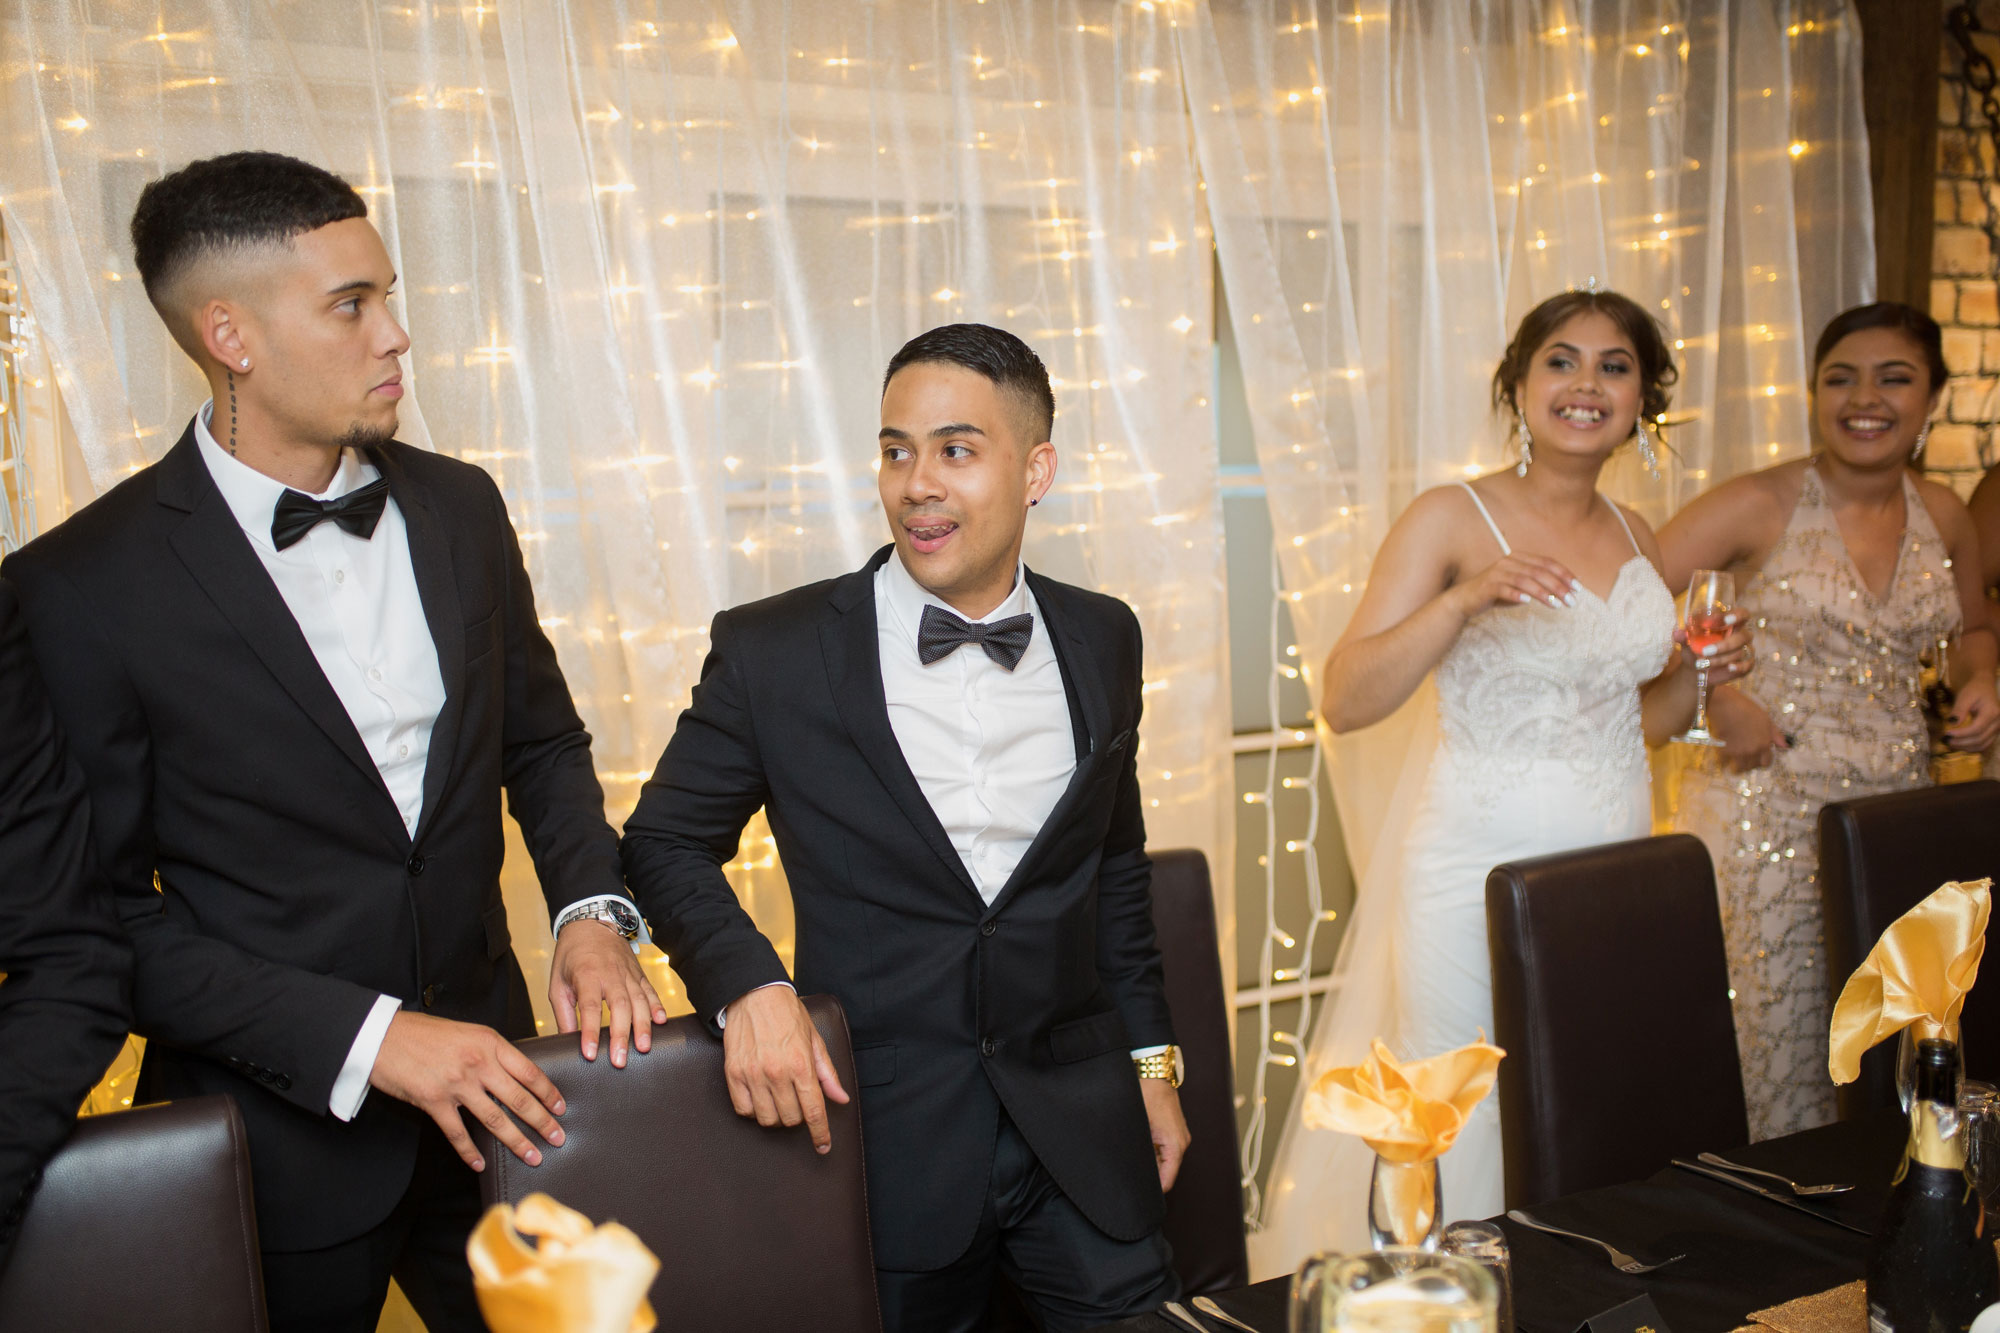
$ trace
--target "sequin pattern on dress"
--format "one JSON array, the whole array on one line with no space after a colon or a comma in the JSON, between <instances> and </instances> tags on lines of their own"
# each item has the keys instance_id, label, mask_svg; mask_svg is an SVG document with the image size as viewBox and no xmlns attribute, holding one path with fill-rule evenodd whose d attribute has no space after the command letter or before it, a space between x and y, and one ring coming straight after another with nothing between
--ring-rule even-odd
<instances>
[{"instance_id":1,"label":"sequin pattern on dress","mask_svg":"<svg viewBox=\"0 0 2000 1333\"><path fill-rule=\"evenodd\" d=\"M1818 870L1817 820L1823 804L1928 785L1928 744L1918 693L1919 656L1960 625L1960 609L1944 545L1911 479L1904 477L1906 525L1888 590L1879 600L1865 587L1844 542L1815 467L1808 466L1794 513L1762 568L1745 582L1737 600L1753 617L1758 667L1741 685L1794 742L1767 767L1745 774L1726 773L1707 751L1682 774L1675 822L1707 843L1715 865L1752 1140L1778 1136L1832 1121L1836 1102L1826 1066L1832 980L1827 975Z\"/></svg>"}]
</instances>

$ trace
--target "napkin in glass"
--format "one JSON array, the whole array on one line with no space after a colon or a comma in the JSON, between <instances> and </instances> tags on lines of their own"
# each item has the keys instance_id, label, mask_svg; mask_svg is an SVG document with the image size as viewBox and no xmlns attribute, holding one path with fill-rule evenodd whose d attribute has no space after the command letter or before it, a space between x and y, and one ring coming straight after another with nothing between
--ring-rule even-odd
<instances>
[{"instance_id":1,"label":"napkin in glass","mask_svg":"<svg viewBox=\"0 0 2000 1333\"><path fill-rule=\"evenodd\" d=\"M1877 1043L1911 1026L1919 1039L1955 1034L1964 998L1977 977L1990 910L1990 879L1946 883L1889 926L1844 987L1835 1005L1830 1025L1829 1072L1834 1084L1850 1083L1858 1076L1860 1057Z\"/></svg>"},{"instance_id":2,"label":"napkin in glass","mask_svg":"<svg viewBox=\"0 0 2000 1333\"><path fill-rule=\"evenodd\" d=\"M657 1322L646 1296L660 1265L658 1260L631 1230L613 1221L595 1228L584 1215L539 1192L527 1195L517 1208L501 1202L488 1209L471 1234L467 1248L480 1310L492 1333L651 1333ZM530 1246L523 1235L539 1237L539 1245Z\"/></svg>"},{"instance_id":3,"label":"napkin in glass","mask_svg":"<svg viewBox=\"0 0 2000 1333\"><path fill-rule=\"evenodd\" d=\"M1492 1090L1504 1051L1481 1040L1455 1050L1406 1064L1397 1061L1381 1040L1374 1041L1369 1055L1359 1065L1330 1068L1313 1079L1303 1100L1302 1121L1308 1128L1327 1129L1360 1137L1383 1161L1400 1166L1434 1161L1452 1146L1476 1105ZM1424 1179L1412 1173L1392 1172L1384 1180L1400 1235L1420 1235L1428 1232L1433 1197Z\"/></svg>"}]
</instances>

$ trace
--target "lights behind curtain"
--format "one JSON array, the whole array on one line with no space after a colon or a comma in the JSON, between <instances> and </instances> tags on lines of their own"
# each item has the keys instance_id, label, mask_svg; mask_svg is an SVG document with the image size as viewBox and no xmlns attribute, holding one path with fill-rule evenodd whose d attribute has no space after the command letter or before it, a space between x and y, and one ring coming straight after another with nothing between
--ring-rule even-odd
<instances>
[{"instance_id":1,"label":"lights behind curtain","mask_svg":"<svg viewBox=\"0 0 2000 1333\"><path fill-rule=\"evenodd\" d=\"M1140 765L1154 844L1199 846L1218 870L1220 923L1234 922L1223 870L1231 863L1220 527L1210 389L1210 265L1169 5L968 0L945 3L493 3L240 6L213 1L41 0L9 5L0 21L0 199L92 478L100 489L166 451L206 391L152 314L132 269L125 225L142 184L191 158L248 147L290 152L339 170L364 193L401 276L400 308L412 336L403 438L480 464L501 483L536 585L539 609L591 731L612 817L622 819L687 698L717 609L854 568L887 537L872 484L880 375L890 354L919 330L959 319L1015 330L1043 354L1057 383L1058 490L1032 516L1027 559L1040 570L1132 601L1146 633L1146 710ZM731 871L754 914L789 952L789 904L761 826ZM541 1008L547 920L516 838L507 886L519 949Z\"/></svg>"},{"instance_id":2,"label":"lights behind curtain","mask_svg":"<svg viewBox=\"0 0 2000 1333\"><path fill-rule=\"evenodd\" d=\"M1309 680L1347 622L1387 527L1417 491L1491 470L1512 456L1488 405L1490 376L1517 319L1542 298L1591 280L1629 293L1661 318L1681 366L1660 482L1648 480L1626 449L1607 474L1607 488L1657 523L1705 485L1806 451L1805 350L1832 312L1873 296L1873 244L1859 84L1859 26L1844 0L1725 4L1717 0L1431 4L1410 0L1249 0L1197 9L1181 36L1188 91L1286 592ZM1377 829L1428 694L1387 723L1328 743L1336 798L1358 880L1365 880ZM1246 1145L1246 1176L1255 1176L1267 1123L1260 1075ZM1265 1015L1266 1060L1287 1061Z\"/></svg>"}]
</instances>

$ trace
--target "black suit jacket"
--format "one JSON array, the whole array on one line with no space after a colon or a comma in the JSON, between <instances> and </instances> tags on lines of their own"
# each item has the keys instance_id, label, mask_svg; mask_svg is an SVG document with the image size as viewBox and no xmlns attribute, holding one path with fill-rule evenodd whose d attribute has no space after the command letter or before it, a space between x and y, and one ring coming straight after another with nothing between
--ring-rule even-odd
<instances>
[{"instance_id":1,"label":"black suit jacket","mask_svg":"<svg viewBox=\"0 0 2000 1333\"><path fill-rule=\"evenodd\" d=\"M328 1114L330 1090L378 991L440 1017L488 1024L517 1039L535 1031L526 986L512 951L500 886L503 785L553 909L591 893L621 892L616 848L580 721L537 615L515 537L494 482L478 468L393 442L369 452L406 520L412 563L447 693L431 737L420 822L413 837L305 638L202 461L191 428L169 453L10 558L4 568L21 593L45 679L90 789L96 845L136 951L135 1029L150 1040L139 1090L144 1098L233 1093L247 1124L260 1232L267 1249L312 1249L356 1236L386 1217L409 1181L422 1115L375 1091L351 1124Z\"/></svg>"},{"instance_id":2,"label":"black suit jacket","mask_svg":"<svg viewBox=\"0 0 2000 1333\"><path fill-rule=\"evenodd\" d=\"M81 775L65 751L27 642L26 629L11 585L0 580L0 974L0 1170L0 1267L30 1199L42 1165L68 1136L80 1104L123 1044L130 1019L131 949L117 923L108 887L97 872L89 843L88 809Z\"/></svg>"},{"instance_id":3,"label":"black suit jacket","mask_svg":"<svg viewBox=\"0 0 2000 1333\"><path fill-rule=\"evenodd\" d=\"M1150 912L1150 872L1135 762L1141 705L1141 639L1135 616L1118 600L1028 574L1062 669L1078 737L1079 762L1069 787L993 905L984 903L906 763L888 719L878 653L874 574L894 548L884 548L862 571L718 614L700 684L624 831L626 876L699 1012L709 1016L752 988L787 977L778 957L741 908L721 872L747 819L764 806L789 880L796 918L796 982L804 992L836 995L852 1026L877 1265L926 1272L955 1261L971 1242L987 1193L999 1112L1004 1108L1067 1196L1105 1233L1134 1240L1159 1227L1164 1207L1130 1048L1173 1041Z\"/></svg>"}]
</instances>

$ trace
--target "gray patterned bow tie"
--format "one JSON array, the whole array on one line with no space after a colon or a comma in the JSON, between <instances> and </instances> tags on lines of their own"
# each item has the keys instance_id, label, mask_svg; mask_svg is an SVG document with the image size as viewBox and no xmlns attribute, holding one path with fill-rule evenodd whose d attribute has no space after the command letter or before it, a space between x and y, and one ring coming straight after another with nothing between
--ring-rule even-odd
<instances>
[{"instance_id":1,"label":"gray patterned bow tie","mask_svg":"<svg viewBox=\"0 0 2000 1333\"><path fill-rule=\"evenodd\" d=\"M925 605L918 635L918 653L923 664L930 665L969 643L977 643L993 661L1011 672L1017 667L1030 642L1034 620L1032 614L1024 613L991 623L968 622L935 605Z\"/></svg>"}]
</instances>

